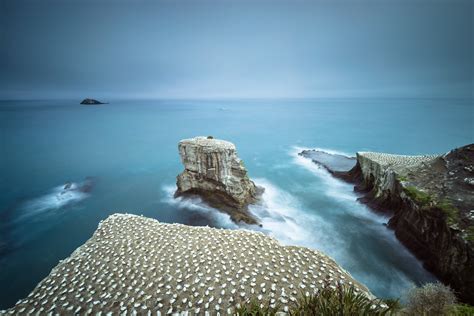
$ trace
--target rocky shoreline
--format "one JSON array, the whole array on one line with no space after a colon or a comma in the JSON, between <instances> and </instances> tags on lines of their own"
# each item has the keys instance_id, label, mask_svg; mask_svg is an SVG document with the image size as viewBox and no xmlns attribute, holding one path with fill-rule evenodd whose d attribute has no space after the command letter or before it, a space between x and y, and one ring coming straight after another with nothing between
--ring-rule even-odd
<instances>
[{"instance_id":1,"label":"rocky shoreline","mask_svg":"<svg viewBox=\"0 0 474 316\"><path fill-rule=\"evenodd\" d=\"M388 226L395 231L396 237L422 261L426 269L432 272L442 281L453 288L461 300L474 305L474 223L474 177L474 145L471 144L451 151L443 155L407 156L368 152L357 152L357 163L350 171L333 170L325 166L334 176L355 184L355 190L365 194L360 200L376 210L392 214ZM301 155L310 158L309 152L302 152Z\"/></svg>"},{"instance_id":2,"label":"rocky shoreline","mask_svg":"<svg viewBox=\"0 0 474 316\"><path fill-rule=\"evenodd\" d=\"M16 305L0 314L82 314L87 315L101 313L140 315L162 315L186 311L190 315L230 315L235 308L252 300L278 308L283 312L301 295L311 295L328 286L335 289L338 284L353 286L357 292L363 293L370 298L375 298L365 286L356 281L331 258L318 251L302 247L282 246L276 240L261 233L244 230L230 230L161 223L156 220L135 215L115 214L102 221L91 238L55 267L47 277L41 281L27 297L18 301Z\"/></svg>"}]
</instances>

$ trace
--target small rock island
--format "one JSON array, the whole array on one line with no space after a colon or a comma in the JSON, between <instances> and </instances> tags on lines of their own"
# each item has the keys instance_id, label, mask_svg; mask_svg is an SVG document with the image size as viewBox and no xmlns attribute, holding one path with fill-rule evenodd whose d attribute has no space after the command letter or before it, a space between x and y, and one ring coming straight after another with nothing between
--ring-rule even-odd
<instances>
[{"instance_id":1,"label":"small rock island","mask_svg":"<svg viewBox=\"0 0 474 316\"><path fill-rule=\"evenodd\" d=\"M88 98L84 99L80 104L87 105L93 105L106 104L108 103L104 103L94 99Z\"/></svg>"},{"instance_id":2,"label":"small rock island","mask_svg":"<svg viewBox=\"0 0 474 316\"><path fill-rule=\"evenodd\" d=\"M233 222L243 222L249 224L258 224L257 220L248 210L248 205L257 203L264 188L257 187L254 182L249 179L246 169L242 161L237 155L236 147L232 142L202 136L180 141L178 146L181 159L185 169L177 178L177 190L174 197L185 196L198 196L209 205L229 214Z\"/></svg>"}]
</instances>

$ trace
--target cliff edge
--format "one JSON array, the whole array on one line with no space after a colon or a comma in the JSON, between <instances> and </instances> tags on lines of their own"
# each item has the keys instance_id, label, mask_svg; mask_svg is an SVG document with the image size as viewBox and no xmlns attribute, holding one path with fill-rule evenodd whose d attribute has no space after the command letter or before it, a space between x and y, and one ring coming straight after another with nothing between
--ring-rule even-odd
<instances>
[{"instance_id":1,"label":"cliff edge","mask_svg":"<svg viewBox=\"0 0 474 316\"><path fill-rule=\"evenodd\" d=\"M388 224L395 232L397 238L419 258L423 261L425 267L456 291L460 299L470 304L474 304L474 226L474 144L452 150L444 155L408 156L369 152L357 152L357 162L355 167L348 172L332 172L336 176L355 183L355 189L365 193L362 201L381 211L389 211L393 214Z\"/></svg>"},{"instance_id":2,"label":"cliff edge","mask_svg":"<svg viewBox=\"0 0 474 316\"><path fill-rule=\"evenodd\" d=\"M249 224L257 224L257 221L248 210L248 205L257 202L264 188L258 188L249 178L245 167L241 159L238 157L235 145L230 142L209 137L196 137L180 141L178 147L180 156L185 169L182 173L177 176L177 190L174 196L196 195L200 197L211 206L216 208L229 214L232 220L236 222L242 221Z\"/></svg>"},{"instance_id":3,"label":"cliff edge","mask_svg":"<svg viewBox=\"0 0 474 316\"><path fill-rule=\"evenodd\" d=\"M326 286L334 288L340 283L354 286L356 291L373 298L367 288L355 280L332 259L320 252L303 247L283 246L272 238L260 233L243 230L230 230L161 223L153 219L127 214L113 214L103 221L90 239L57 265L46 278L42 280L27 297L18 301L14 307L0 313L20 315L36 314L83 315L98 314L123 315L164 315L180 312L191 315L232 315L235 307L254 300L286 312L300 295L314 294Z\"/></svg>"}]
</instances>

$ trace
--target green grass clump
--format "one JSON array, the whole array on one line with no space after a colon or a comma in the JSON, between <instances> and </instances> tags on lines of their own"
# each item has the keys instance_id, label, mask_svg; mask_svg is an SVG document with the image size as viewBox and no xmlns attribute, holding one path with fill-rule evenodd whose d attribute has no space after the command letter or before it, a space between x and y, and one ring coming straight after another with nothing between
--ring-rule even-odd
<instances>
[{"instance_id":1,"label":"green grass clump","mask_svg":"<svg viewBox=\"0 0 474 316\"><path fill-rule=\"evenodd\" d=\"M339 285L334 289L328 286L321 290L315 295L306 296L302 294L296 302L289 306L288 315L322 316L327 315L350 316L359 316L391 315L398 311L399 305L398 300L388 300L384 301L376 299L372 300L362 293L356 293L354 287ZM261 304L255 301L252 301L234 310L235 314L241 316L252 316L275 315L277 311L282 310L281 306L275 306L275 308L270 308L268 304Z\"/></svg>"},{"instance_id":2,"label":"green grass clump","mask_svg":"<svg viewBox=\"0 0 474 316\"><path fill-rule=\"evenodd\" d=\"M404 175L398 175L397 178L397 180L401 182L405 182L408 181L408 177Z\"/></svg>"},{"instance_id":3,"label":"green grass clump","mask_svg":"<svg viewBox=\"0 0 474 316\"><path fill-rule=\"evenodd\" d=\"M457 316L470 316L474 315L474 307L466 304L455 304L451 310L451 314Z\"/></svg>"},{"instance_id":4,"label":"green grass clump","mask_svg":"<svg viewBox=\"0 0 474 316\"><path fill-rule=\"evenodd\" d=\"M458 223L459 219L459 211L449 200L445 199L443 200L437 204L437 207L442 210L445 215L447 216L447 220L448 224L453 224Z\"/></svg>"},{"instance_id":5,"label":"green grass clump","mask_svg":"<svg viewBox=\"0 0 474 316\"><path fill-rule=\"evenodd\" d=\"M467 240L471 242L474 242L474 226L469 226L467 229Z\"/></svg>"},{"instance_id":6,"label":"green grass clump","mask_svg":"<svg viewBox=\"0 0 474 316\"><path fill-rule=\"evenodd\" d=\"M422 191L413 186L408 186L404 188L405 193L410 197L410 198L421 206L427 206L432 200L431 196L429 194Z\"/></svg>"},{"instance_id":7,"label":"green grass clump","mask_svg":"<svg viewBox=\"0 0 474 316\"><path fill-rule=\"evenodd\" d=\"M376 300L372 300L362 293L356 293L354 287L350 287L339 285L334 289L327 286L317 294L308 297L304 296L297 300L296 304L290 311L290 315L338 315L342 316L351 315L390 315L395 312L398 306L398 301L391 300L387 301Z\"/></svg>"},{"instance_id":8,"label":"green grass clump","mask_svg":"<svg viewBox=\"0 0 474 316\"><path fill-rule=\"evenodd\" d=\"M271 316L276 315L276 314L280 308L280 306L279 305L274 307L275 308L270 307L270 306L269 302L264 304L259 302L255 299L242 305L234 310L234 314L236 315L243 316Z\"/></svg>"}]
</instances>

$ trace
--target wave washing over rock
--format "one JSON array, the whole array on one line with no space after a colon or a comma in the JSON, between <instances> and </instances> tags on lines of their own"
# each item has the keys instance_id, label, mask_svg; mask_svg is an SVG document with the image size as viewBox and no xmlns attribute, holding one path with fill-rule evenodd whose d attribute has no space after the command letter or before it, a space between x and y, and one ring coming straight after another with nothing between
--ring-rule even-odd
<instances>
[{"instance_id":1,"label":"wave washing over rock","mask_svg":"<svg viewBox=\"0 0 474 316\"><path fill-rule=\"evenodd\" d=\"M87 177L81 182L70 182L53 188L43 195L38 197L32 198L22 202L17 206L4 210L1 215L0 222L0 258L5 254L17 249L27 242L36 238L40 233L49 229L53 224L52 218L60 215L89 197L95 184L95 177Z\"/></svg>"},{"instance_id":2,"label":"wave washing over rock","mask_svg":"<svg viewBox=\"0 0 474 316\"><path fill-rule=\"evenodd\" d=\"M23 314L88 314L102 312L158 315L186 310L192 313L231 314L234 307L253 299L265 304L279 307L283 312L300 295L308 295L316 293L324 286L334 287L340 283L353 285L357 291L373 297L366 287L355 280L329 257L320 252L302 247L282 246L275 240L261 233L239 230L230 230L161 223L153 219L127 214L114 214L101 223L91 239L74 251L72 255L58 264L51 272L26 298L21 300L12 308L0 313Z\"/></svg>"}]
</instances>

